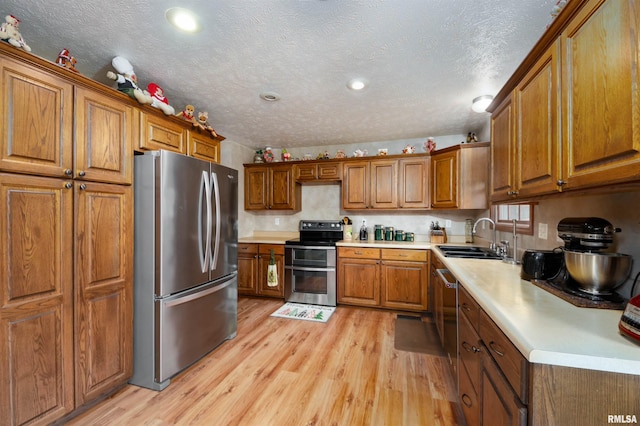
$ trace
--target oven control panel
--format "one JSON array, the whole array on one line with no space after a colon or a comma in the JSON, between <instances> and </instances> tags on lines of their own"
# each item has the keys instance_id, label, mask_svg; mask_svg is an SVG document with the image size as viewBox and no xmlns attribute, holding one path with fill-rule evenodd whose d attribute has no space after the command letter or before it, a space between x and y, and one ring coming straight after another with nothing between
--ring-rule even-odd
<instances>
[{"instance_id":1,"label":"oven control panel","mask_svg":"<svg viewBox=\"0 0 640 426\"><path fill-rule=\"evenodd\" d=\"M303 221L305 220L299 222L299 231L324 231L328 230L333 231L343 231L343 221Z\"/></svg>"}]
</instances>

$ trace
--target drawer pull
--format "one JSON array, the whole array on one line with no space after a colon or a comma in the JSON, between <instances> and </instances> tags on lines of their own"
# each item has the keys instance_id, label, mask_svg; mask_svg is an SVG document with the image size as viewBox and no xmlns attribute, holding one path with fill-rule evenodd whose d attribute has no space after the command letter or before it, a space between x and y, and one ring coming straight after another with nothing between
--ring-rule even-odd
<instances>
[{"instance_id":1,"label":"drawer pull","mask_svg":"<svg viewBox=\"0 0 640 426\"><path fill-rule=\"evenodd\" d=\"M401 257L405 257L403 258L409 257L407 254L400 254L397 256Z\"/></svg>"},{"instance_id":2,"label":"drawer pull","mask_svg":"<svg viewBox=\"0 0 640 426\"><path fill-rule=\"evenodd\" d=\"M465 341L460 345L468 352L474 352L474 346Z\"/></svg>"},{"instance_id":3,"label":"drawer pull","mask_svg":"<svg viewBox=\"0 0 640 426\"><path fill-rule=\"evenodd\" d=\"M463 303L461 306L462 309L468 312L471 312L471 308L467 303Z\"/></svg>"},{"instance_id":4,"label":"drawer pull","mask_svg":"<svg viewBox=\"0 0 640 426\"><path fill-rule=\"evenodd\" d=\"M364 253L361 251L354 251L354 254L358 255L362 255Z\"/></svg>"},{"instance_id":5,"label":"drawer pull","mask_svg":"<svg viewBox=\"0 0 640 426\"><path fill-rule=\"evenodd\" d=\"M491 341L489 345L489 346L497 355L501 356L505 356L503 349L501 352L501 350L502 348L496 343L493 341Z\"/></svg>"},{"instance_id":6,"label":"drawer pull","mask_svg":"<svg viewBox=\"0 0 640 426\"><path fill-rule=\"evenodd\" d=\"M465 406L471 408L473 404L472 403L472 399L467 394L463 394L461 397L461 400Z\"/></svg>"}]
</instances>

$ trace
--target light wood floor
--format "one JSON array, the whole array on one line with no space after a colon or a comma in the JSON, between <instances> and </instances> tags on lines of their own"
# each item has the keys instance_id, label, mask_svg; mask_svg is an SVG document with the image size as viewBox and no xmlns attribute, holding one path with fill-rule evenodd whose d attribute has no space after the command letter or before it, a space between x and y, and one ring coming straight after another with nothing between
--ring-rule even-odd
<instances>
[{"instance_id":1,"label":"light wood floor","mask_svg":"<svg viewBox=\"0 0 640 426\"><path fill-rule=\"evenodd\" d=\"M158 392L131 385L67 423L73 425L393 425L450 425L463 424L455 395L455 388L444 357L394 350L394 326L396 314L388 311L339 306L327 324L269 317L283 302L269 299L240 298L237 337L223 344L187 370L175 377L164 391Z\"/></svg>"}]
</instances>

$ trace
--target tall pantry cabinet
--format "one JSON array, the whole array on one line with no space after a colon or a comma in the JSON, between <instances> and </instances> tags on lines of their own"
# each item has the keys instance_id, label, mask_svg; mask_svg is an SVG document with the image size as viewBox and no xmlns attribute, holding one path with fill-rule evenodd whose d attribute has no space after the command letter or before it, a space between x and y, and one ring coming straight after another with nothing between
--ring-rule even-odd
<instances>
[{"instance_id":1,"label":"tall pantry cabinet","mask_svg":"<svg viewBox=\"0 0 640 426\"><path fill-rule=\"evenodd\" d=\"M133 244L132 141L137 131L135 109L115 91L113 95L76 77L70 78L44 60L3 47L0 51L0 236L0 387L0 414L10 424L49 424L97 397L108 393L126 382L132 373L132 306Z\"/></svg>"}]
</instances>

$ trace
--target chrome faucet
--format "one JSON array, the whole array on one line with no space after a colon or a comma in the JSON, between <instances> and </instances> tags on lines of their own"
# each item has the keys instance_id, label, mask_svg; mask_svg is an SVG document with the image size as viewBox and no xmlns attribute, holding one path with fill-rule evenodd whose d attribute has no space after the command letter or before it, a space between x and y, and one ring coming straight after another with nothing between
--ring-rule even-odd
<instances>
[{"instance_id":1,"label":"chrome faucet","mask_svg":"<svg viewBox=\"0 0 640 426\"><path fill-rule=\"evenodd\" d=\"M474 223L472 231L472 235L476 236L476 230L477 224L483 221L487 221L491 223L493 226L493 240L489 247L491 250L495 251L497 247L496 238L496 229L495 222L491 219L487 217L482 217L484 218L480 218Z\"/></svg>"}]
</instances>

